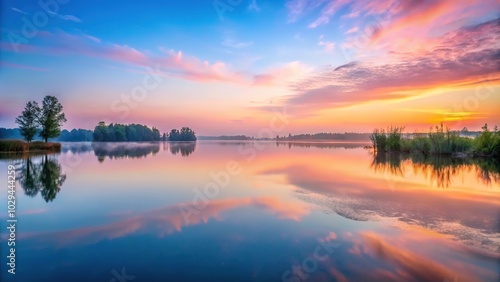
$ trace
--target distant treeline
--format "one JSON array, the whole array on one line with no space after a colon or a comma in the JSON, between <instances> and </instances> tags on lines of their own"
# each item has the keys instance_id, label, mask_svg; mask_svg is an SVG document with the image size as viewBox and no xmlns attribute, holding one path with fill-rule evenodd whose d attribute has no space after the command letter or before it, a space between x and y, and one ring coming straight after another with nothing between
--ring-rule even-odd
<instances>
[{"instance_id":1,"label":"distant treeline","mask_svg":"<svg viewBox=\"0 0 500 282\"><path fill-rule=\"evenodd\" d=\"M170 133L161 135L159 130L154 127L150 128L146 125L134 124L130 124L126 125L122 124L115 124L111 123L107 126L104 122L100 122L95 128L93 134L93 142L133 142L156 141L196 141L197 139L194 131L187 127L182 127L181 130L176 129L172 129Z\"/></svg>"},{"instance_id":2,"label":"distant treeline","mask_svg":"<svg viewBox=\"0 0 500 282\"><path fill-rule=\"evenodd\" d=\"M23 138L20 132L19 128L11 129L4 128L0 128L0 139L23 139ZM37 140L41 140L40 136Z\"/></svg>"},{"instance_id":3,"label":"distant treeline","mask_svg":"<svg viewBox=\"0 0 500 282\"><path fill-rule=\"evenodd\" d=\"M343 141L341 140L350 141L370 141L370 133L345 133L325 133L305 134L293 135L289 134L288 136L277 136L275 140L285 140L289 141L304 140L334 140Z\"/></svg>"},{"instance_id":4,"label":"distant treeline","mask_svg":"<svg viewBox=\"0 0 500 282\"><path fill-rule=\"evenodd\" d=\"M95 128L93 134L93 141L98 142L131 142L154 141L161 141L160 131L154 127L150 128L144 125L136 124L122 125L124 124L115 124L111 123L107 126L104 122L100 122Z\"/></svg>"},{"instance_id":5,"label":"distant treeline","mask_svg":"<svg viewBox=\"0 0 500 282\"><path fill-rule=\"evenodd\" d=\"M77 142L92 141L93 137L93 131L84 129L73 129L70 131L66 130L62 130L60 136L54 140L65 142Z\"/></svg>"},{"instance_id":6,"label":"distant treeline","mask_svg":"<svg viewBox=\"0 0 500 282\"><path fill-rule=\"evenodd\" d=\"M91 130L81 129L73 129L70 131L66 130L62 130L60 136L56 138L50 138L49 140L53 141L70 142L75 142L92 141L92 136L93 132ZM4 128L0 128L0 139L24 139L20 132L19 128L11 129ZM35 142L43 139L38 136L34 137Z\"/></svg>"},{"instance_id":7,"label":"distant treeline","mask_svg":"<svg viewBox=\"0 0 500 282\"><path fill-rule=\"evenodd\" d=\"M238 135L228 136L224 135L222 136L199 136L199 139L202 140L251 140L255 138L244 135Z\"/></svg>"},{"instance_id":8,"label":"distant treeline","mask_svg":"<svg viewBox=\"0 0 500 282\"><path fill-rule=\"evenodd\" d=\"M319 140L358 141L364 141L368 142L370 137L370 133L349 133L326 133L304 134L293 135L289 134L288 136L277 136L273 140L288 141L304 141ZM224 135L222 136L200 136L199 139L202 140L272 140L272 138L255 138L250 136L242 135L232 135L228 136Z\"/></svg>"}]
</instances>

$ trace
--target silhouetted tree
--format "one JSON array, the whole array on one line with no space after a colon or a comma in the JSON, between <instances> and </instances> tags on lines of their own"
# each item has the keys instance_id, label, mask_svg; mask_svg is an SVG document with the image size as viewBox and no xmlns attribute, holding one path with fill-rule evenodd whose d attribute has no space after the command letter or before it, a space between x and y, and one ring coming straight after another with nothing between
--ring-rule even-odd
<instances>
[{"instance_id":1,"label":"silhouetted tree","mask_svg":"<svg viewBox=\"0 0 500 282\"><path fill-rule=\"evenodd\" d=\"M92 141L93 139L93 133L91 130L79 129L73 129L70 131L66 130L62 130L60 135L57 139L58 141L75 142L88 141Z\"/></svg>"},{"instance_id":2,"label":"silhouetted tree","mask_svg":"<svg viewBox=\"0 0 500 282\"><path fill-rule=\"evenodd\" d=\"M180 134L179 130L175 129L172 129L170 133L169 134L169 141L180 141Z\"/></svg>"},{"instance_id":3,"label":"silhouetted tree","mask_svg":"<svg viewBox=\"0 0 500 282\"><path fill-rule=\"evenodd\" d=\"M93 141L99 142L103 141L104 142L131 142L154 141L160 141L160 134L159 130L153 127L152 129L144 125L134 124L125 125L121 124L115 124L111 123L107 127L104 122L100 122L94 129L93 137Z\"/></svg>"},{"instance_id":4,"label":"silhouetted tree","mask_svg":"<svg viewBox=\"0 0 500 282\"><path fill-rule=\"evenodd\" d=\"M61 129L62 124L67 121L65 115L62 111L63 107L59 102L57 98L53 96L46 96L42 103L42 108L39 116L38 121L41 127L41 130L39 134L44 140L46 143L49 138L53 138L59 136L61 132L60 127Z\"/></svg>"},{"instance_id":5,"label":"silhouetted tree","mask_svg":"<svg viewBox=\"0 0 500 282\"><path fill-rule=\"evenodd\" d=\"M194 131L193 131L188 127L182 127L180 131L176 129L172 129L169 135L168 141L196 141L197 139Z\"/></svg>"},{"instance_id":6,"label":"silhouetted tree","mask_svg":"<svg viewBox=\"0 0 500 282\"><path fill-rule=\"evenodd\" d=\"M40 107L36 101L29 101L26 105L21 115L16 118L15 122L19 124L20 133L27 142L31 142L34 138L38 130L38 120L40 113Z\"/></svg>"},{"instance_id":7,"label":"silhouetted tree","mask_svg":"<svg viewBox=\"0 0 500 282\"><path fill-rule=\"evenodd\" d=\"M152 129L153 137L153 141L160 141L160 133L158 129L154 127Z\"/></svg>"}]
</instances>

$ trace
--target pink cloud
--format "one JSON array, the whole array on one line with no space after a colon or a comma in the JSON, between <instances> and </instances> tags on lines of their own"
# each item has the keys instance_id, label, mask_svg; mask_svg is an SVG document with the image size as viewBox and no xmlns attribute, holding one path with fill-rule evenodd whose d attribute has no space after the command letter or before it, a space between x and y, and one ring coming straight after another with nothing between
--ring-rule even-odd
<instances>
[{"instance_id":1,"label":"pink cloud","mask_svg":"<svg viewBox=\"0 0 500 282\"><path fill-rule=\"evenodd\" d=\"M325 6L322 10L321 15L313 22L308 25L309 28L316 28L317 26L329 23L331 17L337 13L339 9L347 4L352 0L337 0L333 1L333 0L326 4Z\"/></svg>"},{"instance_id":2,"label":"pink cloud","mask_svg":"<svg viewBox=\"0 0 500 282\"><path fill-rule=\"evenodd\" d=\"M302 15L308 11L313 10L318 7L319 7L324 3L328 1L329 0L292 0L288 2L287 2L286 6L289 10L288 19L289 22L294 22Z\"/></svg>"},{"instance_id":3,"label":"pink cloud","mask_svg":"<svg viewBox=\"0 0 500 282\"><path fill-rule=\"evenodd\" d=\"M368 61L362 62L353 62L337 67L326 67L312 76L292 85L292 89L296 91L297 95L289 97L288 104L302 107L307 105L309 109L317 109L350 106L354 104L377 100L406 98L415 94L411 92L401 93L402 90L428 89L441 85L456 86L472 84L482 81L495 81L499 79L498 66L500 62L500 50L498 46L498 35L500 31L500 19L468 27L463 28L447 33L441 37L433 39L428 49L412 53L405 53L391 52L390 60L382 64Z\"/></svg>"},{"instance_id":4,"label":"pink cloud","mask_svg":"<svg viewBox=\"0 0 500 282\"><path fill-rule=\"evenodd\" d=\"M335 43L330 41L326 41L320 40L318 43L319 46L323 46L325 51L328 52L333 51L335 47Z\"/></svg>"},{"instance_id":5,"label":"pink cloud","mask_svg":"<svg viewBox=\"0 0 500 282\"><path fill-rule=\"evenodd\" d=\"M347 31L346 34L349 34L354 33L359 31L359 27L356 26L352 28Z\"/></svg>"},{"instance_id":6,"label":"pink cloud","mask_svg":"<svg viewBox=\"0 0 500 282\"><path fill-rule=\"evenodd\" d=\"M297 61L282 65L278 67L272 68L263 73L255 75L254 76L253 84L260 86L271 86L279 84L284 81L288 81L300 77L305 74L309 72L309 67Z\"/></svg>"},{"instance_id":7,"label":"pink cloud","mask_svg":"<svg viewBox=\"0 0 500 282\"><path fill-rule=\"evenodd\" d=\"M31 66L20 64L5 62L0 61L0 67L6 67L15 68L32 70L37 71L47 71L50 69Z\"/></svg>"},{"instance_id":8,"label":"pink cloud","mask_svg":"<svg viewBox=\"0 0 500 282\"><path fill-rule=\"evenodd\" d=\"M492 19L491 11L498 10L499 4L497 0L467 0L459 3L453 0L433 1L410 0L404 1L397 0L379 1L359 1L355 0L350 7L352 11L364 15L366 20L358 22L360 29L366 36L370 37L367 43L370 50L390 48L400 50L415 51L428 46L429 39L446 33L466 24L476 24L478 18ZM354 38L349 38L347 42L352 42ZM484 17L490 14L490 18ZM358 33L357 37L362 36Z\"/></svg>"},{"instance_id":9,"label":"pink cloud","mask_svg":"<svg viewBox=\"0 0 500 282\"><path fill-rule=\"evenodd\" d=\"M130 46L108 43L104 43L99 39L89 35L75 35L60 31L56 33L49 33L41 39L46 41L48 47L25 45L19 46L19 52L40 53L54 55L66 55L73 54L104 59L135 66L156 68L157 65L167 76L177 77L183 79L197 81L221 81L237 83L241 83L248 82L245 76L237 72L232 71L224 62L211 62L201 60L193 56L186 56L180 51L176 52L172 50L158 54L154 54L146 53ZM13 51L12 45L2 42L0 46L1 49L7 51Z\"/></svg>"},{"instance_id":10,"label":"pink cloud","mask_svg":"<svg viewBox=\"0 0 500 282\"><path fill-rule=\"evenodd\" d=\"M325 242L337 239L337 236L334 232L330 232L328 235L321 239L324 243Z\"/></svg>"}]
</instances>

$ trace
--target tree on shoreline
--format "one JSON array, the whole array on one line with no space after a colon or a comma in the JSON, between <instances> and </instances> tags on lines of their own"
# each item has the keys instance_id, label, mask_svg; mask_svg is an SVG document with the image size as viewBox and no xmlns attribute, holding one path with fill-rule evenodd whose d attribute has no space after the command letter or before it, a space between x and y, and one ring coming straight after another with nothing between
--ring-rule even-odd
<instances>
[{"instance_id":1,"label":"tree on shoreline","mask_svg":"<svg viewBox=\"0 0 500 282\"><path fill-rule=\"evenodd\" d=\"M20 116L16 117L15 122L19 124L20 133L27 142L31 142L34 138L37 132L39 136L43 138L46 143L50 137L51 138L58 137L61 133L60 129L63 123L67 121L65 115L62 111L63 108L55 96L45 96L42 105L41 109L36 101L32 101L28 102Z\"/></svg>"},{"instance_id":2,"label":"tree on shoreline","mask_svg":"<svg viewBox=\"0 0 500 282\"><path fill-rule=\"evenodd\" d=\"M41 127L41 130L39 134L44 140L46 143L49 138L53 138L59 136L61 132L61 127L63 123L67 121L65 115L62 111L63 107L55 96L46 96L45 97L42 103L42 108L39 117L38 121Z\"/></svg>"},{"instance_id":3,"label":"tree on shoreline","mask_svg":"<svg viewBox=\"0 0 500 282\"><path fill-rule=\"evenodd\" d=\"M24 138L27 142L31 142L34 138L39 128L39 124L38 121L41 110L37 102L35 101L31 101L26 104L24 110L20 116L16 117L15 122L19 124L20 133Z\"/></svg>"}]
</instances>

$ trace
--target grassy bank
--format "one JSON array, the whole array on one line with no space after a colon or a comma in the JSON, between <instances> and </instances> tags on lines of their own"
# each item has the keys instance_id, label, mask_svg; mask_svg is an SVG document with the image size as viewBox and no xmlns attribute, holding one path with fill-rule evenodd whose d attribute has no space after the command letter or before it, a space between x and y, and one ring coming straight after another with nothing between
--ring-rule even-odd
<instances>
[{"instance_id":1,"label":"grassy bank","mask_svg":"<svg viewBox=\"0 0 500 282\"><path fill-rule=\"evenodd\" d=\"M441 124L440 126L432 127L428 133L422 133L404 134L404 127L390 127L386 130L382 129L375 129L370 137L374 150L378 152L416 152L428 155L432 154L441 155L453 155L500 158L500 132L496 126L494 130L490 130L486 124L482 129L484 130L475 138L459 136L459 132L451 130Z\"/></svg>"},{"instance_id":2,"label":"grassy bank","mask_svg":"<svg viewBox=\"0 0 500 282\"><path fill-rule=\"evenodd\" d=\"M6 152L10 153L13 152L17 153L22 152L59 152L61 149L61 143L47 142L36 141L34 142L26 142L19 140L0 140L0 152Z\"/></svg>"}]
</instances>

